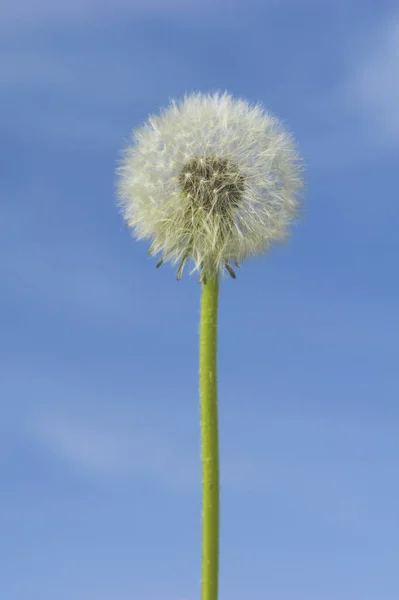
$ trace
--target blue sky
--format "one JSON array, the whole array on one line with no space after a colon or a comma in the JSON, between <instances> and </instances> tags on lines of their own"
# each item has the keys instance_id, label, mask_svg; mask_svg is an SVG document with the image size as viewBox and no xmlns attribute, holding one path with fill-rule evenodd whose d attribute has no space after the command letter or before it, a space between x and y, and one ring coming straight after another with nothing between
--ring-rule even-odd
<instances>
[{"instance_id":1,"label":"blue sky","mask_svg":"<svg viewBox=\"0 0 399 600\"><path fill-rule=\"evenodd\" d=\"M262 103L285 121L295 135L307 167L306 211L287 244L243 265L235 281L226 279L221 286L219 338L219 387L222 490L220 600L395 600L398 596L398 490L397 461L399 314L398 254L399 42L399 7L397 2L284 0L118 1L111 3L80 0L65 2L5 0L0 20L0 64L2 109L0 120L1 251L0 428L0 597L9 600L198 600L200 573L200 486L198 380L198 329L200 288L195 277L176 282L174 271L167 265L157 271L144 243L132 240L115 207L115 165L133 127L185 92L223 90Z\"/></svg>"}]
</instances>

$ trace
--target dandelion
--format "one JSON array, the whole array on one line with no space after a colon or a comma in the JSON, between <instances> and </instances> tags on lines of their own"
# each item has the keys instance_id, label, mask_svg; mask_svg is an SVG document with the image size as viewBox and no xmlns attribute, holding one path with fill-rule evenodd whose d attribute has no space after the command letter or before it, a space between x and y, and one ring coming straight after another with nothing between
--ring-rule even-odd
<instances>
[{"instance_id":1,"label":"dandelion","mask_svg":"<svg viewBox=\"0 0 399 600\"><path fill-rule=\"evenodd\" d=\"M177 267L177 279L181 279L187 260L192 262L191 274L199 272L202 289L200 336L200 386L203 483L202 600L216 600L218 592L219 490L216 357L218 298L219 278L227 273L235 279L236 275L233 264L237 267L247 258L266 252L272 243L286 239L290 225L301 209L302 165L294 141L281 122L258 104L252 105L225 92L206 95L198 93L187 95L180 103L174 102L158 116L150 116L147 123L133 132L133 144L126 149L118 171L119 176L117 189L120 208L127 225L133 229L137 239L150 239L149 255L161 254L157 267L168 261Z\"/></svg>"}]
</instances>

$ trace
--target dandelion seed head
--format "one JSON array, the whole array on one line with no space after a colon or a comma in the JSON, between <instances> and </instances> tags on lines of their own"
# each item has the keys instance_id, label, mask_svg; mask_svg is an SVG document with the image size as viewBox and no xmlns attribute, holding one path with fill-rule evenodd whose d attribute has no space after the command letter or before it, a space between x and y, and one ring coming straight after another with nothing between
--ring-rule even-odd
<instances>
[{"instance_id":1,"label":"dandelion seed head","mask_svg":"<svg viewBox=\"0 0 399 600\"><path fill-rule=\"evenodd\" d=\"M132 227L137 239L151 239L151 254L161 252L165 261L180 262L179 277L182 271L182 262L189 258L195 263L191 272L200 271L207 279L217 272L224 274L230 260L240 263L246 258L266 251L272 243L286 238L290 224L301 208L300 195L303 186L301 161L291 135L277 118L264 110L260 104L252 105L241 99L234 99L229 93L207 94L197 93L185 96L181 102L172 101L170 106L156 116L150 116L145 124L133 132L133 144L126 148L119 168L117 189L120 208L128 225Z\"/></svg>"}]
</instances>

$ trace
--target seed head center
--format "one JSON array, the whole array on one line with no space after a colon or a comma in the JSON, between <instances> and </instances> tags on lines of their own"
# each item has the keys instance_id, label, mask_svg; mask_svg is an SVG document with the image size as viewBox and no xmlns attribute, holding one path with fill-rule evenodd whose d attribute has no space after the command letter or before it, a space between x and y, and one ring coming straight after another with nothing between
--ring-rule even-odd
<instances>
[{"instance_id":1,"label":"seed head center","mask_svg":"<svg viewBox=\"0 0 399 600\"><path fill-rule=\"evenodd\" d=\"M223 157L207 156L193 156L184 166L179 176L179 183L181 188L190 199L199 207L210 213L214 211L220 214L226 214L234 207L239 206L245 184L245 179L236 166L228 159Z\"/></svg>"}]
</instances>

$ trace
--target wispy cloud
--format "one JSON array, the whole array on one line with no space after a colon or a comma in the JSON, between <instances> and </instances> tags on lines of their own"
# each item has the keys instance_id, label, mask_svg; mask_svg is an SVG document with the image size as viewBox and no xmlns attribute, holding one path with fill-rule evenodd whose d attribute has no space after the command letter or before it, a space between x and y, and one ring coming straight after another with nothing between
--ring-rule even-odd
<instances>
[{"instance_id":1,"label":"wispy cloud","mask_svg":"<svg viewBox=\"0 0 399 600\"><path fill-rule=\"evenodd\" d=\"M178 440L171 438L157 428L153 430L134 423L134 418L129 420L129 428L91 424L55 416L45 416L32 425L33 436L39 443L65 463L90 478L104 478L125 477L146 480L153 484L169 488L173 492L196 487L196 478L192 468L196 464L195 455L186 447L181 446Z\"/></svg>"},{"instance_id":2,"label":"wispy cloud","mask_svg":"<svg viewBox=\"0 0 399 600\"><path fill-rule=\"evenodd\" d=\"M307 137L303 145L312 167L324 172L332 172L345 168L357 168L375 163L376 158L394 149L399 143L399 42L399 15L394 13L388 18L374 20L354 33L353 39L346 41L346 61L340 80L325 96L318 95L314 111L320 111L327 126L323 133Z\"/></svg>"},{"instance_id":3,"label":"wispy cloud","mask_svg":"<svg viewBox=\"0 0 399 600\"><path fill-rule=\"evenodd\" d=\"M348 76L347 83L343 90L344 102L355 117L361 121L361 125L369 132L376 144L382 143L395 145L399 145L399 12L378 24L371 30L366 32L352 61Z\"/></svg>"},{"instance_id":4,"label":"wispy cloud","mask_svg":"<svg viewBox=\"0 0 399 600\"><path fill-rule=\"evenodd\" d=\"M77 20L113 18L120 16L157 14L170 17L179 14L195 14L197 18L209 19L209 14L219 9L224 9L230 11L235 8L241 8L246 11L250 5L262 7L264 3L260 0L115 0L112 4L106 0L71 0L67 2L53 2L49 0L36 0L35 4L29 0L3 0L2 7L2 18L4 22L10 22L20 24L29 23L46 23L56 20L62 21L66 19ZM295 0L268 0L268 8L283 8L296 4ZM302 0L302 5L309 6L316 6L320 5L320 0ZM323 0L323 6L335 5L334 0Z\"/></svg>"},{"instance_id":5,"label":"wispy cloud","mask_svg":"<svg viewBox=\"0 0 399 600\"><path fill-rule=\"evenodd\" d=\"M130 53L126 53L126 48L112 32L104 32L108 42L104 44L104 38L100 35L92 37L88 40L84 30L76 27L73 45L63 43L62 34L55 44L52 29L24 37L5 33L1 41L0 68L3 82L8 92L13 89L17 92L29 90L30 104L34 103L35 94L45 89L50 99L69 105L78 103L80 109L99 110L117 104L118 108L131 106L133 99L136 103L157 92L160 84L154 76L154 66L161 72L167 70L170 84L176 80L180 70L180 78L188 72L183 59L180 66L175 66L178 57L174 51L163 47L160 53L153 42L141 34L131 41Z\"/></svg>"},{"instance_id":6,"label":"wispy cloud","mask_svg":"<svg viewBox=\"0 0 399 600\"><path fill-rule=\"evenodd\" d=\"M222 489L237 496L268 497L270 501L290 502L293 498L307 510L312 511L316 519L331 519L346 527L362 527L362 523L374 514L379 501L379 491L369 492L370 478L383 486L394 473L393 449L394 429L386 425L377 428L363 427L317 419L274 418L266 429L268 441L256 450L247 439L244 452L242 446L222 453ZM200 470L196 444L189 446L179 442L179 436L170 437L158 426L144 429L131 419L128 428L89 424L48 415L35 422L32 430L34 440L64 463L84 476L106 482L116 477L132 478L136 482L144 481L175 493L199 491Z\"/></svg>"},{"instance_id":7,"label":"wispy cloud","mask_svg":"<svg viewBox=\"0 0 399 600\"><path fill-rule=\"evenodd\" d=\"M115 12L120 14L149 13L155 12L164 13L184 10L191 5L185 0L117 0L111 4L105 0L72 0L68 2L53 2L49 0L37 0L34 4L28 0L4 0L2 8L2 18L12 22L21 23L40 23L64 19L84 20L88 17L100 18L115 15ZM199 5L199 2L194 2L194 7Z\"/></svg>"},{"instance_id":8,"label":"wispy cloud","mask_svg":"<svg viewBox=\"0 0 399 600\"><path fill-rule=\"evenodd\" d=\"M87 225L75 226L73 234L68 226L63 228L57 236L49 235L49 230L56 231L59 225L55 219L49 222L49 213L54 217L51 207L52 200L57 193L51 186L31 185L21 181L19 195L12 191L3 207L1 232L5 256L0 263L0 274L6 294L3 298L23 299L32 307L38 306L49 314L68 315L105 328L109 326L119 331L133 328L137 333L143 326L150 330L161 325L164 315L154 294L143 296L137 282L143 271L152 272L154 265L146 254L146 245L134 245L129 238L129 234L121 219L118 225L121 239L126 238L130 254L126 257L109 250L114 241L112 231L115 221L111 223L110 231L105 231L101 244L87 237ZM110 209L112 219L119 220L112 196ZM141 251L143 255L141 266L135 266L135 254ZM38 199L33 205L30 196L33 192Z\"/></svg>"},{"instance_id":9,"label":"wispy cloud","mask_svg":"<svg viewBox=\"0 0 399 600\"><path fill-rule=\"evenodd\" d=\"M26 139L26 131L35 140L50 140L63 144L72 140L107 147L114 145L120 146L130 134L123 122L124 117L144 105L149 111L154 98L161 97L166 104L171 90L179 90L192 77L190 65L173 48L159 47L147 35L137 34L128 43L126 36L122 41L113 30L92 36L88 41L85 31L76 26L72 46L60 34L55 44L51 28L25 36L8 31L3 33L0 43L0 68L4 89L3 100L8 117L2 122L2 127L15 137Z\"/></svg>"},{"instance_id":10,"label":"wispy cloud","mask_svg":"<svg viewBox=\"0 0 399 600\"><path fill-rule=\"evenodd\" d=\"M14 296L28 296L30 300L42 302L47 307L56 306L61 310L66 308L96 317L113 316L114 320L120 318L124 319L131 311L135 301L127 281L123 282L116 274L106 268L104 264L100 267L95 262L79 261L77 256L71 257L65 262L67 255L61 256L57 251L47 252L31 246L29 254L22 250L14 252L2 266L1 273L12 287Z\"/></svg>"},{"instance_id":11,"label":"wispy cloud","mask_svg":"<svg viewBox=\"0 0 399 600\"><path fill-rule=\"evenodd\" d=\"M7 364L6 376L1 384L1 396L8 399L7 408L3 415L2 444L8 444L3 456L10 458L20 439L24 439L23 448L43 449L44 453L34 453L36 461L49 456L63 468L87 481L107 486L117 478L138 485L149 485L172 494L200 493L199 428L193 413L197 400L197 392L182 386L166 412L162 405L165 399L162 384L153 383L149 386L136 383L133 390L124 387L87 384L82 376L46 366L45 375L38 367ZM252 413L242 414L236 389L224 389L223 393L235 409L234 413L225 414L227 428L221 428L221 477L223 491L236 497L266 498L273 504L293 505L313 514L316 519L333 523L340 527L363 530L366 521L368 530L386 527L393 508L393 501L386 499L386 490L392 486L395 476L396 430L387 419L349 418L338 413L327 417L304 415L300 409L288 414L259 407ZM385 515L375 517L382 502L385 507Z\"/></svg>"},{"instance_id":12,"label":"wispy cloud","mask_svg":"<svg viewBox=\"0 0 399 600\"><path fill-rule=\"evenodd\" d=\"M122 18L131 15L157 15L170 18L174 16L194 15L198 19L209 19L210 14L223 9L230 11L235 8L245 8L249 3L242 0L117 0L111 3L106 0L72 0L68 2L53 2L49 0L37 0L33 3L29 0L4 0L2 4L2 23L16 26L31 25L37 25L41 26L55 22L77 22L105 20ZM271 6L281 4L282 0L272 0ZM248 0L253 4L257 4L258 0Z\"/></svg>"},{"instance_id":13,"label":"wispy cloud","mask_svg":"<svg viewBox=\"0 0 399 600\"><path fill-rule=\"evenodd\" d=\"M165 391L162 386L154 384L145 389L136 376L133 389L114 385L88 383L82 374L61 367L57 361L33 364L17 364L5 361L6 375L0 383L0 396L8 401L2 408L1 439L6 459L12 460L13 451L22 439L25 450L28 443L31 448L45 450L44 455L37 455L37 460L41 460L40 456L51 456L64 468L80 476L85 480L102 482L106 485L116 478L145 482L175 492L196 489L199 483L195 467L200 465L197 455L197 440L192 440L183 425L182 411L173 410L170 414L161 409Z\"/></svg>"}]
</instances>

